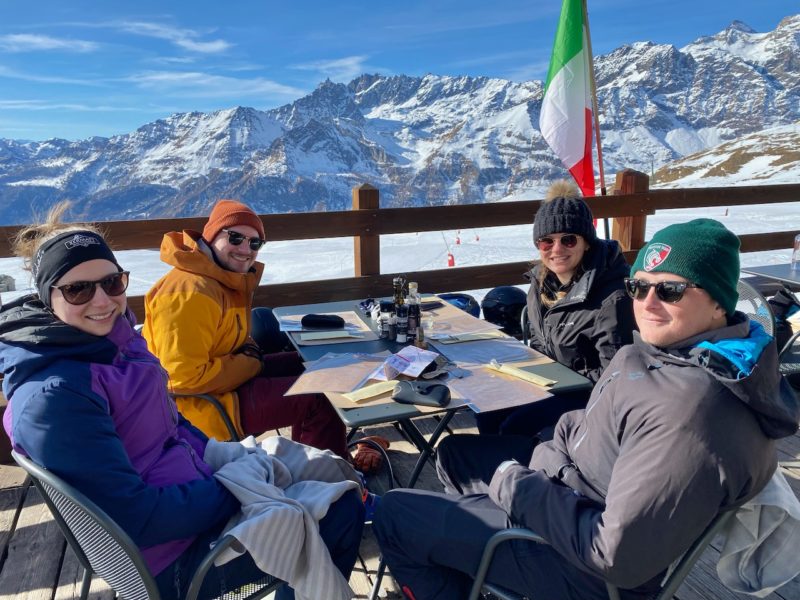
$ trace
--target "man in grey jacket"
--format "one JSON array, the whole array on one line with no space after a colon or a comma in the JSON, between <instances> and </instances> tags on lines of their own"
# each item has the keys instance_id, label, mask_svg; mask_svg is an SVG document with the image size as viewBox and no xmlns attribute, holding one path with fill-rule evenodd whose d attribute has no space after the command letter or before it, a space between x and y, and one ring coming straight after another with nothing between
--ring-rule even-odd
<instances>
[{"instance_id":1,"label":"man in grey jacket","mask_svg":"<svg viewBox=\"0 0 800 600\"><path fill-rule=\"evenodd\" d=\"M664 228L641 250L626 282L640 332L613 359L597 383L586 409L565 414L557 424L554 440L535 447L527 438L480 436L450 436L439 447L439 472L448 494L401 490L385 494L373 524L386 562L408 598L457 600L466 597L486 541L497 531L515 525L527 526L546 538L549 546L517 541L501 545L487 578L529 597L585 600L606 599L605 580L624 588L623 598L646 598L658 585L669 565L687 549L719 511L738 506L754 496L769 480L777 465L775 440L795 433L800 413L794 393L779 374L776 345L760 326L735 310L739 269L739 240L716 220L700 219Z\"/></svg>"}]
</instances>

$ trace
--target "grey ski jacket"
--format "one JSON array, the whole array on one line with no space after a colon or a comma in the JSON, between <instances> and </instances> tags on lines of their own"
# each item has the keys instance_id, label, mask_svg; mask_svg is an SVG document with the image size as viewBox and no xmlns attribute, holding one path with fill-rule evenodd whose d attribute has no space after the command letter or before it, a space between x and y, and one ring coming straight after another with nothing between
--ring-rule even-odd
<instances>
[{"instance_id":1,"label":"grey ski jacket","mask_svg":"<svg viewBox=\"0 0 800 600\"><path fill-rule=\"evenodd\" d=\"M651 590L671 563L683 553L720 510L740 505L755 495L770 478L777 464L774 440L795 433L800 413L794 392L778 373L777 350L770 337L747 376L716 351L697 347L697 343L767 336L762 330L752 331L746 316L737 312L728 326L682 342L675 347L660 349L643 342L636 332L633 344L622 348L612 360L591 395L586 409L565 414L558 422L554 439L535 448L529 467L514 464L496 472L489 488L492 499L508 512L512 521L533 529L547 539L558 552L580 568L626 589Z\"/></svg>"}]
</instances>

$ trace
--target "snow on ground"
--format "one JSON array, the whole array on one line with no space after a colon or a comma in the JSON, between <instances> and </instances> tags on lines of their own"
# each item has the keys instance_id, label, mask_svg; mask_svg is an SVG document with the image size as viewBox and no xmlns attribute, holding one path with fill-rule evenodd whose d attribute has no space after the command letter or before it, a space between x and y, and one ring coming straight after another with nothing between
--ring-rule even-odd
<instances>
[{"instance_id":1,"label":"snow on ground","mask_svg":"<svg viewBox=\"0 0 800 600\"><path fill-rule=\"evenodd\" d=\"M538 255L533 245L531 224L505 227L427 232L383 236L381 243L381 271L386 273L419 271L446 268L448 251L453 254L456 266L473 266L530 260ZM353 277L353 238L330 239L274 242L266 244L258 257L267 264L263 284L348 277ZM800 202L784 204L744 206L725 207L665 210L647 218L647 239L658 230L671 223L684 222L701 216L719 220L737 234L762 233L771 231L800 230ZM132 273L128 295L142 295L168 270L168 266L161 262L157 250L136 250L117 253L121 265ZM19 258L0 259L0 273L11 275L15 279L17 291L2 294L3 300L7 301L32 291L29 273L23 270ZM743 266L788 262L792 251L788 249L745 254L741 257ZM470 291L479 301L488 290L484 289ZM603 236L603 225L599 222L599 235ZM420 290L431 293L437 290Z\"/></svg>"}]
</instances>

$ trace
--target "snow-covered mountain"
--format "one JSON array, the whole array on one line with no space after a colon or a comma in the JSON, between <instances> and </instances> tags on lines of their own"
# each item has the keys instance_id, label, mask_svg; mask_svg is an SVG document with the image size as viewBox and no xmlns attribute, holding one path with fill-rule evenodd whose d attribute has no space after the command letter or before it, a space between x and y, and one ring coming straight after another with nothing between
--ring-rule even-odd
<instances>
[{"instance_id":1,"label":"snow-covered mountain","mask_svg":"<svg viewBox=\"0 0 800 600\"><path fill-rule=\"evenodd\" d=\"M130 134L71 142L59 138L37 143L0 139L0 224L24 223L59 199L73 199L79 217L97 219L205 215L218 197L238 197L260 212L288 212L347 208L352 185L368 182L381 189L382 206L398 206L482 202L504 198L539 197L549 181L565 172L544 142L538 129L543 83L471 77L363 75L346 85L326 81L306 97L267 112L241 107L210 113L183 113L145 125ZM700 151L710 158L704 176L715 176L714 162L724 163L741 150L736 141L747 135L749 152L756 158L768 142L774 170L796 168L800 111L800 14L785 18L772 33L757 33L739 21L714 36L702 38L682 48L645 42L624 46L595 60L606 173L632 166L648 172L663 166L663 180L688 176L701 158L665 166ZM758 135L769 128L778 128L781 136Z\"/></svg>"},{"instance_id":2,"label":"snow-covered mountain","mask_svg":"<svg viewBox=\"0 0 800 600\"><path fill-rule=\"evenodd\" d=\"M651 182L655 181L656 186L673 188L707 186L746 185L762 185L800 182L800 125L794 124L772 128L747 135L674 161L664 166L654 173Z\"/></svg>"}]
</instances>

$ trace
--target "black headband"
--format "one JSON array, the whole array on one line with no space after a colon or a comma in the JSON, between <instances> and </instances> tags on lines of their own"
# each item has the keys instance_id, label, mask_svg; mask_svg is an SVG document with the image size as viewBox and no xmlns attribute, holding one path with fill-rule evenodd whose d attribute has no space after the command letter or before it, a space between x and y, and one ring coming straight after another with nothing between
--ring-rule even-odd
<instances>
[{"instance_id":1,"label":"black headband","mask_svg":"<svg viewBox=\"0 0 800 600\"><path fill-rule=\"evenodd\" d=\"M46 241L39 247L32 265L32 272L39 295L44 304L51 308L51 288L63 275L76 266L89 260L102 259L112 262L121 270L113 253L103 238L97 233L86 230L73 230L58 235Z\"/></svg>"}]
</instances>

